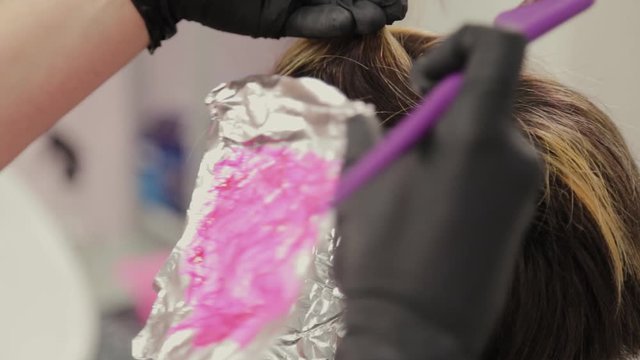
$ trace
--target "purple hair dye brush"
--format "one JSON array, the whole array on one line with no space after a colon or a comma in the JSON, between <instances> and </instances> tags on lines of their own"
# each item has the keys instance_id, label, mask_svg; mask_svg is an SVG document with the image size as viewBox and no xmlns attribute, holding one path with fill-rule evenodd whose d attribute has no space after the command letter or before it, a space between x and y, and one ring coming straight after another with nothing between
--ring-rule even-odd
<instances>
[{"instance_id":1,"label":"purple hair dye brush","mask_svg":"<svg viewBox=\"0 0 640 360\"><path fill-rule=\"evenodd\" d=\"M418 142L429 129L433 127L441 116L454 101L462 88L464 76L461 71L448 76L426 97L422 105L397 126L360 161L347 171L340 181L336 194L335 201L339 203L347 198L358 189L377 175ZM497 27L503 28L519 32L525 35L529 41L533 41L589 8L594 4L595 0L540 0L500 14L494 22Z\"/></svg>"}]
</instances>

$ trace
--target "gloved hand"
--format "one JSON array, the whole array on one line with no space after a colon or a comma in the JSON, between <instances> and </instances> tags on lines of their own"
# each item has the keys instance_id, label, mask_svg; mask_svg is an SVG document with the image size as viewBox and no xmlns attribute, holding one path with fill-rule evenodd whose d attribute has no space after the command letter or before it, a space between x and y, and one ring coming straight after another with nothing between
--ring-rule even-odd
<instances>
[{"instance_id":1,"label":"gloved hand","mask_svg":"<svg viewBox=\"0 0 640 360\"><path fill-rule=\"evenodd\" d=\"M407 0L132 0L145 20L151 38L150 49L158 48L161 41L175 35L177 22L183 19L194 21L219 30L256 37L276 38L284 36L311 37L336 37L370 33L378 30L385 25L404 18L407 11Z\"/></svg>"},{"instance_id":2,"label":"gloved hand","mask_svg":"<svg viewBox=\"0 0 640 360\"><path fill-rule=\"evenodd\" d=\"M339 210L339 229L343 238L337 251L335 269L338 284L346 296L346 320L347 333L338 350L337 360L477 359L501 311L524 234L533 216L535 201L541 182L541 170L534 149L524 140L512 116L512 107L525 47L525 39L518 34L481 27L466 27L415 63L415 81L420 88L428 89L453 70L465 69L465 81L462 92L451 108L421 144L346 202ZM350 127L350 159L356 158L375 142L366 123L354 121Z\"/></svg>"}]
</instances>

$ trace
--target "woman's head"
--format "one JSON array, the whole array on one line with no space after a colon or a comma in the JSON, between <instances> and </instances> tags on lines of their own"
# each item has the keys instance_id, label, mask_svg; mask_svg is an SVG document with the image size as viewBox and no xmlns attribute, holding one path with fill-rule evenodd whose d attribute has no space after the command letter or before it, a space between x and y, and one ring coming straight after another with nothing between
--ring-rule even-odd
<instances>
[{"instance_id":1,"label":"woman's head","mask_svg":"<svg viewBox=\"0 0 640 360\"><path fill-rule=\"evenodd\" d=\"M299 41L289 49L276 67L276 73L296 77L308 76L320 79L340 89L352 99L360 99L375 105L382 122L389 126L400 119L422 99L412 88L408 75L412 65L413 54L409 54L401 41L412 33L405 33L384 31L379 34L363 37L361 41L335 39L330 41L312 40ZM420 47L427 48L435 38L416 33L412 42L416 51Z\"/></svg>"},{"instance_id":2,"label":"woman's head","mask_svg":"<svg viewBox=\"0 0 640 360\"><path fill-rule=\"evenodd\" d=\"M582 95L553 81L527 73L522 78L516 97L515 116L525 135L538 150L546 169L546 182L539 200L536 219L529 230L502 318L486 351L486 359L553 360L598 360L617 359L640 350L640 216L640 176L622 137L610 119ZM348 97L376 104L380 118L386 126L392 126L418 104L421 98L411 87L409 76L412 61L438 43L438 37L416 31L387 29L378 34L355 40L299 41L284 56L276 68L276 73L293 76L309 76L321 79L341 89Z\"/></svg>"}]
</instances>

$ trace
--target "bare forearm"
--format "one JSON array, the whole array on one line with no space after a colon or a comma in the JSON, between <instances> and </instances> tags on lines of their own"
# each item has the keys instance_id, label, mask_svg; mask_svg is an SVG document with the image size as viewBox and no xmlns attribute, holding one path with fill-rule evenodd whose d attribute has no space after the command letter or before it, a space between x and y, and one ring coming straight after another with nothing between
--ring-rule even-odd
<instances>
[{"instance_id":1,"label":"bare forearm","mask_svg":"<svg viewBox=\"0 0 640 360\"><path fill-rule=\"evenodd\" d=\"M7 164L32 141L48 129L59 119L142 50L148 42L148 36L143 21L129 0L0 0L0 169Z\"/></svg>"}]
</instances>

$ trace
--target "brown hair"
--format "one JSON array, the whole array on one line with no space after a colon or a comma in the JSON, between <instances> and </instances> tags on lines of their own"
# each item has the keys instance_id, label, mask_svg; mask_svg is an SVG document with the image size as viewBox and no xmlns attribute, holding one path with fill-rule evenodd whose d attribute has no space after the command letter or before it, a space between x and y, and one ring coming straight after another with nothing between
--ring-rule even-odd
<instances>
[{"instance_id":1,"label":"brown hair","mask_svg":"<svg viewBox=\"0 0 640 360\"><path fill-rule=\"evenodd\" d=\"M516 270L507 304L484 357L488 360L599 360L620 359L640 353L640 176L624 140L610 118L582 95L552 80L528 72L523 75L517 92L515 116L525 134L541 155L546 167L545 190L539 201L536 218L529 230ZM423 32L403 29L385 29L381 33L354 40L301 40L290 49L275 68L278 74L319 78L339 88L350 98L363 100L375 104L385 126L393 126L422 99L410 86L409 75L412 61L435 45L440 38Z\"/></svg>"}]
</instances>

